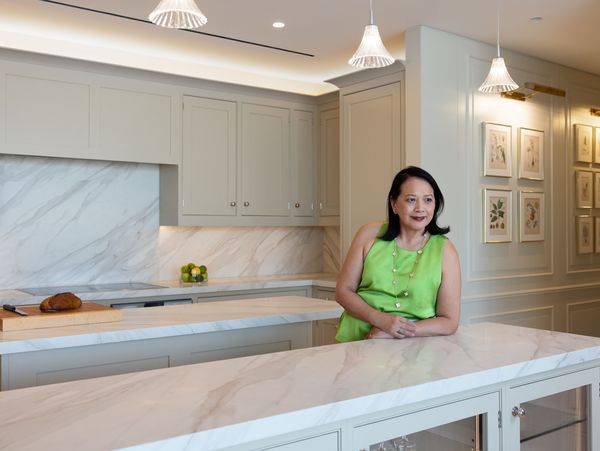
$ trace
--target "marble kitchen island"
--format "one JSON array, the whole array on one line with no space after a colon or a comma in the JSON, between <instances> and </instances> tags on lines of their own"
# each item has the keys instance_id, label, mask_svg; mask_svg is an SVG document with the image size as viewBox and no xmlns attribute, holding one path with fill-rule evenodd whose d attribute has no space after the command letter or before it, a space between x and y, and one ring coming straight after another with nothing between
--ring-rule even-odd
<instances>
[{"instance_id":1,"label":"marble kitchen island","mask_svg":"<svg viewBox=\"0 0 600 451\"><path fill-rule=\"evenodd\" d=\"M123 319L117 322L5 332L0 332L1 386L3 390L137 371L155 369L227 358L293 349L311 346L313 321L335 318L341 314L342 308L335 302L295 296L283 297L235 300L135 309L122 309Z\"/></svg>"},{"instance_id":2,"label":"marble kitchen island","mask_svg":"<svg viewBox=\"0 0 600 451\"><path fill-rule=\"evenodd\" d=\"M128 448L150 450L274 449L281 450L348 450L377 449L377 444L400 434L406 434L482 414L486 450L519 450L519 417L511 415L511 409L535 398L585 386L588 405L584 419L591 451L600 450L600 339L561 333L488 323L460 327L454 336L396 340L374 340L303 349L31 388L0 393L0 433L2 449L19 450L111 449Z\"/></svg>"}]
</instances>

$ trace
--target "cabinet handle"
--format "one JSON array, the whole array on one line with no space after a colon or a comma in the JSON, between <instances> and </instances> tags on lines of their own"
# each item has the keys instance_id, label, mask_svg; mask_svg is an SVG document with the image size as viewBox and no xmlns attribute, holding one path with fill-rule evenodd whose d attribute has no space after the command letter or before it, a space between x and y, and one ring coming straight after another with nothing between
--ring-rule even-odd
<instances>
[{"instance_id":1,"label":"cabinet handle","mask_svg":"<svg viewBox=\"0 0 600 451\"><path fill-rule=\"evenodd\" d=\"M526 410L519 406L515 406L512 410L512 414L514 417L518 417L520 418L526 416Z\"/></svg>"},{"instance_id":2,"label":"cabinet handle","mask_svg":"<svg viewBox=\"0 0 600 451\"><path fill-rule=\"evenodd\" d=\"M300 206L301 204L297 202L296 204L295 202L295 208L300 208Z\"/></svg>"},{"instance_id":3,"label":"cabinet handle","mask_svg":"<svg viewBox=\"0 0 600 451\"><path fill-rule=\"evenodd\" d=\"M237 205L236 202L230 202L230 206L233 207L235 207Z\"/></svg>"},{"instance_id":4,"label":"cabinet handle","mask_svg":"<svg viewBox=\"0 0 600 451\"><path fill-rule=\"evenodd\" d=\"M249 202L244 202L243 206L244 205L246 207L248 207L250 205Z\"/></svg>"}]
</instances>

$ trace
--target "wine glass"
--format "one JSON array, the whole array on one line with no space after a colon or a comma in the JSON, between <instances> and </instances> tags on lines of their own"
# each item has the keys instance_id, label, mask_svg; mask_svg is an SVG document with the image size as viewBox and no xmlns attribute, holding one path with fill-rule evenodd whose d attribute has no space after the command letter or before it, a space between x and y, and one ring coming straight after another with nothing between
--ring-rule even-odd
<instances>
[{"instance_id":1,"label":"wine glass","mask_svg":"<svg viewBox=\"0 0 600 451\"><path fill-rule=\"evenodd\" d=\"M392 442L396 451L417 451L416 444L416 443L410 440L406 435L403 435L393 440Z\"/></svg>"}]
</instances>

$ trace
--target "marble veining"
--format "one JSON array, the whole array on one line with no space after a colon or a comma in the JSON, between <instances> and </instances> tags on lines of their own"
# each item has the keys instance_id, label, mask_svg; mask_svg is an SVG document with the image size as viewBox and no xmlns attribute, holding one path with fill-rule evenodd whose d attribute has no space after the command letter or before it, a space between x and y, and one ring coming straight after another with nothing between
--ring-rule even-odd
<instances>
[{"instance_id":1,"label":"marble veining","mask_svg":"<svg viewBox=\"0 0 600 451\"><path fill-rule=\"evenodd\" d=\"M454 336L398 340L371 340L255 356L11 391L0 393L0 431L5 449L31 449L60 450L72 447L74 443L85 443L88 449L125 448L151 450L178 449L212 450L335 422L484 387L580 363L600 366L600 339L490 323L460 327ZM94 441L85 440L93 435Z\"/></svg>"},{"instance_id":2,"label":"marble veining","mask_svg":"<svg viewBox=\"0 0 600 451\"><path fill-rule=\"evenodd\" d=\"M155 279L158 272L158 167L153 165L43 158L0 155L0 277L0 287L9 288L74 284L124 282Z\"/></svg>"},{"instance_id":3,"label":"marble veining","mask_svg":"<svg viewBox=\"0 0 600 451\"><path fill-rule=\"evenodd\" d=\"M334 273L339 273L341 268L340 257L340 230L339 226L323 227L323 272Z\"/></svg>"},{"instance_id":4,"label":"marble veining","mask_svg":"<svg viewBox=\"0 0 600 451\"><path fill-rule=\"evenodd\" d=\"M285 324L323 319L336 318L341 314L342 308L335 302L296 296L222 301L137 309L123 309L123 320L117 322L5 332L0 332L0 355L25 352L158 338L197 334L219 331Z\"/></svg>"}]
</instances>

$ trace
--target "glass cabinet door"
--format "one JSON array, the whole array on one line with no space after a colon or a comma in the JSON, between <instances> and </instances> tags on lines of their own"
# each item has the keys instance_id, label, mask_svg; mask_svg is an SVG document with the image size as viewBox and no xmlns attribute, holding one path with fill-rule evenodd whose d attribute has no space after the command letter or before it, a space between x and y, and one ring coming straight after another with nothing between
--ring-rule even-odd
<instances>
[{"instance_id":1,"label":"glass cabinet door","mask_svg":"<svg viewBox=\"0 0 600 451\"><path fill-rule=\"evenodd\" d=\"M600 428L597 410L591 408L597 404L598 393L592 396L594 390L598 390L598 370L588 370L517 387L510 388L509 393L509 415L507 431L511 436L506 443L511 445L509 449L528 451L598 451L600 443L593 444L592 430Z\"/></svg>"},{"instance_id":2,"label":"glass cabinet door","mask_svg":"<svg viewBox=\"0 0 600 451\"><path fill-rule=\"evenodd\" d=\"M499 449L498 413L499 407L499 393L492 393L403 415L386 418L357 426L353 430L353 450L362 451L494 451Z\"/></svg>"}]
</instances>

